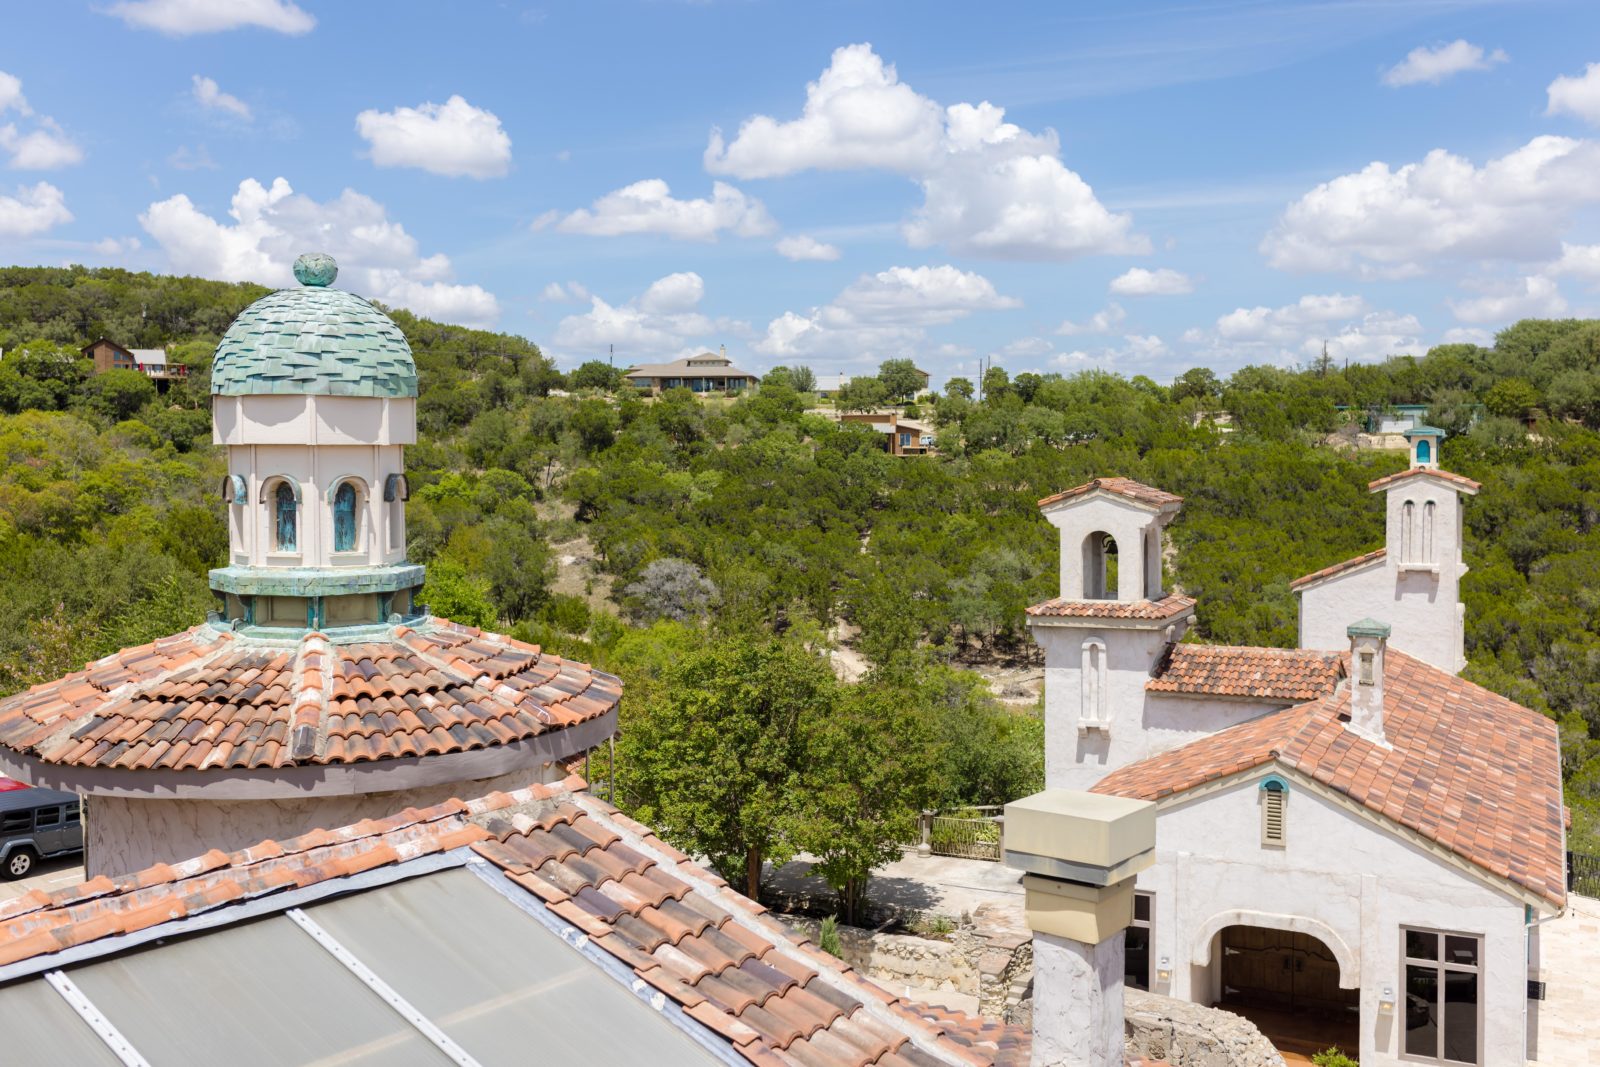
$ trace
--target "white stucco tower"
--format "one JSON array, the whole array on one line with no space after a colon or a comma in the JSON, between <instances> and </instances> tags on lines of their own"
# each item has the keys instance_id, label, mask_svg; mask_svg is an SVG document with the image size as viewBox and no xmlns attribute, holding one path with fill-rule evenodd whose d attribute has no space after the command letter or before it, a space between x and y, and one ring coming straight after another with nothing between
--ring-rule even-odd
<instances>
[{"instance_id":1,"label":"white stucco tower","mask_svg":"<svg viewBox=\"0 0 1600 1067\"><path fill-rule=\"evenodd\" d=\"M1291 586L1300 594L1300 645L1304 648L1339 650L1348 647L1348 626L1372 614L1378 604L1392 629L1389 645L1454 674L1464 668L1464 606L1460 601L1460 583L1467 570L1463 555L1464 519L1462 497L1476 495L1479 484L1430 464L1413 468L1370 483L1369 490L1386 494L1386 536L1384 548L1297 579ZM1420 436L1417 441L1437 440Z\"/></svg>"},{"instance_id":2,"label":"white stucco tower","mask_svg":"<svg viewBox=\"0 0 1600 1067\"><path fill-rule=\"evenodd\" d=\"M1109 771L1145 754L1145 684L1168 647L1180 639L1193 615L1194 601L1162 589L1162 531L1181 508L1181 498L1125 478L1101 478L1040 501L1042 513L1061 532L1060 597L1028 608L1029 627L1044 650L1046 666L1046 783L1051 788L1086 789Z\"/></svg>"}]
</instances>

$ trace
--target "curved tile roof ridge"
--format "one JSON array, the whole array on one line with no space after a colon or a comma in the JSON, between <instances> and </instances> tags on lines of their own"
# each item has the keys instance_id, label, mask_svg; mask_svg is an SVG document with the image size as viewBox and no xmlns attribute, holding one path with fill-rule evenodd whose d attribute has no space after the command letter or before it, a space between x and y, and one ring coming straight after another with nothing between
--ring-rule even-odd
<instances>
[{"instance_id":1,"label":"curved tile roof ridge","mask_svg":"<svg viewBox=\"0 0 1600 1067\"><path fill-rule=\"evenodd\" d=\"M1475 494L1481 487L1481 483L1461 475L1438 468L1422 467L1414 467L1374 480L1368 484L1369 491L1376 491L1397 483L1414 477L1425 476L1433 477L1454 485L1471 494Z\"/></svg>"},{"instance_id":2,"label":"curved tile roof ridge","mask_svg":"<svg viewBox=\"0 0 1600 1067\"><path fill-rule=\"evenodd\" d=\"M1389 647L1385 652L1384 725L1388 750L1347 729L1350 695L1347 683L1328 696L1279 710L1125 766L1104 777L1091 791L1157 801L1274 761L1299 772L1445 848L1480 869L1512 883L1558 908L1565 901L1564 816L1556 723L1540 713Z\"/></svg>"},{"instance_id":3,"label":"curved tile roof ridge","mask_svg":"<svg viewBox=\"0 0 1600 1067\"><path fill-rule=\"evenodd\" d=\"M1033 617L1066 617L1157 620L1171 618L1193 608L1196 602L1193 598L1175 593L1170 593L1158 601L1078 600L1055 598L1026 608L1026 615Z\"/></svg>"},{"instance_id":4,"label":"curved tile roof ridge","mask_svg":"<svg viewBox=\"0 0 1600 1067\"><path fill-rule=\"evenodd\" d=\"M1343 561L1291 580L1290 585L1291 590L1297 590L1325 579L1359 568L1386 558L1387 548L1383 547L1356 557Z\"/></svg>"},{"instance_id":5,"label":"curved tile roof ridge","mask_svg":"<svg viewBox=\"0 0 1600 1067\"><path fill-rule=\"evenodd\" d=\"M1080 485L1042 498L1037 502L1040 508L1100 490L1110 492L1149 506L1158 508L1182 503L1182 497L1123 476L1102 476Z\"/></svg>"},{"instance_id":6,"label":"curved tile roof ridge","mask_svg":"<svg viewBox=\"0 0 1600 1067\"><path fill-rule=\"evenodd\" d=\"M293 643L258 640L206 625L113 654L54 681L0 701L0 745L56 766L141 770L277 769L301 765L325 766L468 751L523 740L597 718L616 708L622 689L618 678L504 636L434 619L337 644L316 631Z\"/></svg>"}]
</instances>

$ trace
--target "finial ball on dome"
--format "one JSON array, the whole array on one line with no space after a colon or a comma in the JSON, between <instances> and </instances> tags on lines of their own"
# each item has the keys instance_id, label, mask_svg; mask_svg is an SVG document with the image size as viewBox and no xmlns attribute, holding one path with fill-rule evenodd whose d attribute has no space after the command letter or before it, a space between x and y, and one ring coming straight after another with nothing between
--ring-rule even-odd
<instances>
[{"instance_id":1,"label":"finial ball on dome","mask_svg":"<svg viewBox=\"0 0 1600 1067\"><path fill-rule=\"evenodd\" d=\"M298 257L293 264L293 272L297 280L302 284L308 286L325 287L331 285L338 273L337 264L332 257L324 253L307 253Z\"/></svg>"}]
</instances>

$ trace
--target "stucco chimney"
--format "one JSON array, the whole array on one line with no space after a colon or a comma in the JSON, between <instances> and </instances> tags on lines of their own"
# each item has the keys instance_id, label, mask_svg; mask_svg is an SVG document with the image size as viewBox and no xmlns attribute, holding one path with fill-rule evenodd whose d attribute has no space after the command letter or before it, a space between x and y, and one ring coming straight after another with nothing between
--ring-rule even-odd
<instances>
[{"instance_id":1,"label":"stucco chimney","mask_svg":"<svg viewBox=\"0 0 1600 1067\"><path fill-rule=\"evenodd\" d=\"M1124 1062L1124 1016L1125 930L1132 922L1135 875L1154 861L1155 807L1148 802L1063 789L1049 789L1006 805L1005 863L1023 870L1027 920L1034 934L1034 993L1032 1063L1035 1067L1121 1067Z\"/></svg>"},{"instance_id":2,"label":"stucco chimney","mask_svg":"<svg viewBox=\"0 0 1600 1067\"><path fill-rule=\"evenodd\" d=\"M1383 721L1383 700L1386 645L1392 629L1389 624L1367 618L1348 626L1347 631L1351 644L1351 696L1349 728L1369 740L1387 746Z\"/></svg>"}]
</instances>

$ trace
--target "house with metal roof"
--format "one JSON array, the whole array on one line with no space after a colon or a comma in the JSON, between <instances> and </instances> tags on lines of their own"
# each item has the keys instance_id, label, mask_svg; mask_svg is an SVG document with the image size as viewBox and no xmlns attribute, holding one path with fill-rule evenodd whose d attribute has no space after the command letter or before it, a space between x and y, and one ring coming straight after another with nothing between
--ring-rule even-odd
<instances>
[{"instance_id":1,"label":"house with metal roof","mask_svg":"<svg viewBox=\"0 0 1600 1067\"><path fill-rule=\"evenodd\" d=\"M686 388L696 393L737 392L755 387L760 382L757 376L736 368L726 354L726 349L724 345L717 354L706 352L667 363L634 365L623 372L625 380L635 387L657 395L666 389Z\"/></svg>"},{"instance_id":2,"label":"house with metal roof","mask_svg":"<svg viewBox=\"0 0 1600 1067\"><path fill-rule=\"evenodd\" d=\"M165 349L128 348L106 337L100 337L81 350L84 357L92 361L94 373L99 374L115 369L135 370L154 380L160 389L164 389L172 381L188 378L187 364L170 360Z\"/></svg>"},{"instance_id":3,"label":"house with metal roof","mask_svg":"<svg viewBox=\"0 0 1600 1067\"><path fill-rule=\"evenodd\" d=\"M1512 1064L1535 1056L1540 925L1565 908L1565 825L1557 728L1549 718L1457 676L1463 667L1462 506L1480 485L1438 468L1437 431L1412 426L1412 467L1370 484L1387 499L1384 545L1299 579L1300 648L1276 649L1183 644L1196 601L1165 588L1161 563L1164 529L1181 510L1181 497L1123 478L1101 478L1042 500L1040 509L1061 534L1061 595L1027 610L1030 629L1045 651L1046 778L1048 786L1154 805L1154 849L1133 880L1134 922L1119 960L1128 985L1244 1013L1284 1050L1307 1054L1336 1044L1364 1064Z\"/></svg>"}]
</instances>

